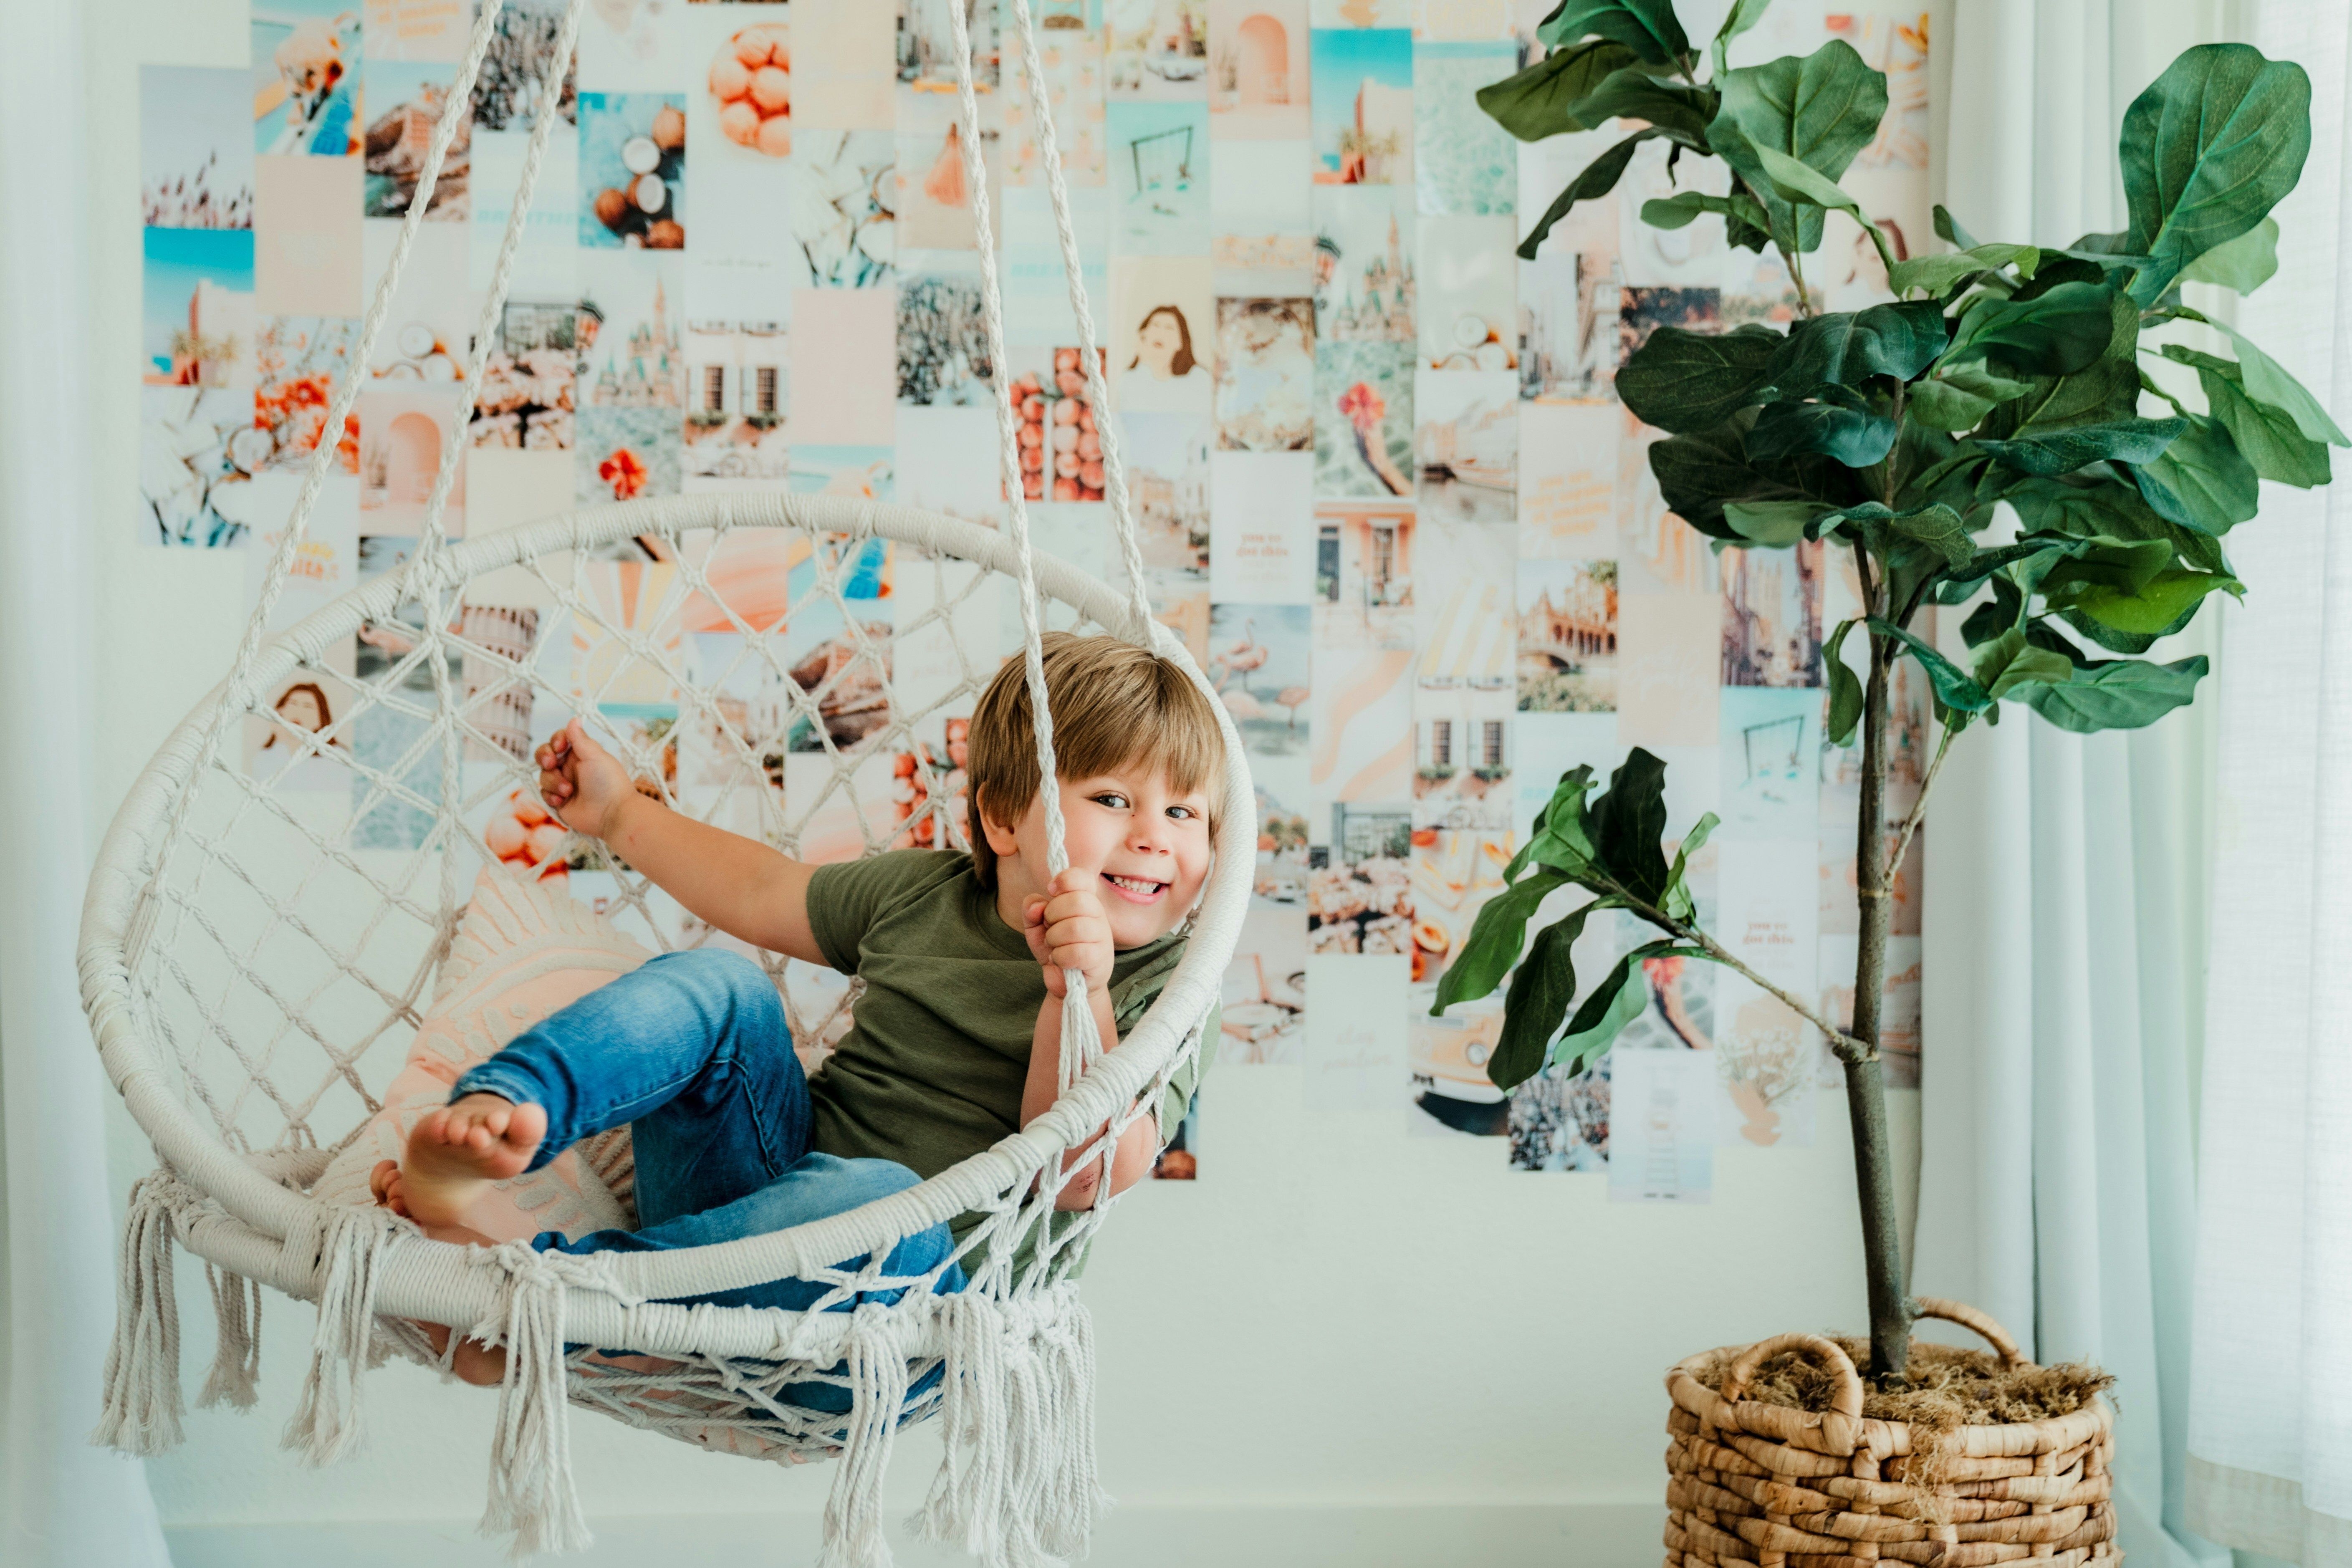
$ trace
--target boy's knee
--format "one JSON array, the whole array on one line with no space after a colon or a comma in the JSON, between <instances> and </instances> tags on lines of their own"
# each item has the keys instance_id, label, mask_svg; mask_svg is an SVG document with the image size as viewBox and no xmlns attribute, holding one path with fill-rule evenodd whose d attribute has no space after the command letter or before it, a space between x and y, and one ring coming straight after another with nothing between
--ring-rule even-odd
<instances>
[{"instance_id":1,"label":"boy's knee","mask_svg":"<svg viewBox=\"0 0 2352 1568\"><path fill-rule=\"evenodd\" d=\"M849 1200L843 1207L854 1207L894 1195L921 1184L921 1179L912 1169L896 1162L877 1158L841 1159L837 1178L844 1196Z\"/></svg>"},{"instance_id":2,"label":"boy's knee","mask_svg":"<svg viewBox=\"0 0 2352 1568\"><path fill-rule=\"evenodd\" d=\"M734 1009L773 1010L781 1016L781 1001L774 984L758 963L742 954L722 949L706 948L668 952L649 960L646 968L661 965L672 979L678 980Z\"/></svg>"}]
</instances>

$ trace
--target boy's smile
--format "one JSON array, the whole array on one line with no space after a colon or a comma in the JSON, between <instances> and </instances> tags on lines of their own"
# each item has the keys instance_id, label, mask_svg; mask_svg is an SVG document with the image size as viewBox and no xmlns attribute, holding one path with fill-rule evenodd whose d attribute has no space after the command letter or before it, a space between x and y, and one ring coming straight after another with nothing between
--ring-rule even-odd
<instances>
[{"instance_id":1,"label":"boy's smile","mask_svg":"<svg viewBox=\"0 0 2352 1568\"><path fill-rule=\"evenodd\" d=\"M1115 946L1122 950L1141 946L1174 930L1199 900L1213 855L1205 791L1175 791L1155 763L1130 763L1108 773L1058 782L1069 866L1094 873ZM997 908L1008 925L1020 930L1025 900L1044 894L1048 879L1042 796L1033 800L1016 825L983 819L982 826L998 857Z\"/></svg>"}]
</instances>

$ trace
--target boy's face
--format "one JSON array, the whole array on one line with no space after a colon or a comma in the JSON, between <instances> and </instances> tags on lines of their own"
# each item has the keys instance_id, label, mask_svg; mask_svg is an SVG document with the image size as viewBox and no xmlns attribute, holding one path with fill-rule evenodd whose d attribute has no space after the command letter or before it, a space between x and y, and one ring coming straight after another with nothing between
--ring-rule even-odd
<instances>
[{"instance_id":1,"label":"boy's face","mask_svg":"<svg viewBox=\"0 0 2352 1568\"><path fill-rule=\"evenodd\" d=\"M1156 763L1139 763L1090 777L1059 781L1069 866L1091 873L1117 949L1142 946L1175 929L1198 900L1213 858L1205 791L1176 792ZM1027 896L1042 894L1049 880L1043 797L1034 799L1016 825L988 820L983 827L997 856L1001 907L1019 910Z\"/></svg>"}]
</instances>

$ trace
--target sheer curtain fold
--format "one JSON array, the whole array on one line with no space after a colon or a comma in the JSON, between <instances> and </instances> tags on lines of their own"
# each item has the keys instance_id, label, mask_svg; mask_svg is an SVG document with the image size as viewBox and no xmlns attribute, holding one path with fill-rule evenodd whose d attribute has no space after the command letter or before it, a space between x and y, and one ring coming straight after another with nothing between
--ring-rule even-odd
<instances>
[{"instance_id":1,"label":"sheer curtain fold","mask_svg":"<svg viewBox=\"0 0 2352 1568\"><path fill-rule=\"evenodd\" d=\"M2189 1521L2216 1540L2315 1568L2352 1566L2352 537L2351 468L2338 459L2336 488L2306 492L2266 486L2259 525L2231 534L2232 558L2250 587L2248 606L2228 619L2217 777L2221 834L2215 872L2200 1130L2193 1365L2185 1457ZM2241 325L2329 406L2339 425L2352 425L2352 291L2342 261L2352 230L2345 105L2352 37L2352 0L2259 0L2249 36L2268 55L2299 60L2313 78L2314 146L2300 186L2279 209L2281 270L2239 310Z\"/></svg>"},{"instance_id":2,"label":"sheer curtain fold","mask_svg":"<svg viewBox=\"0 0 2352 1568\"><path fill-rule=\"evenodd\" d=\"M79 1005L74 945L88 858L88 539L94 526L131 527L131 519L94 520L88 503L93 449L89 407L88 187L83 137L57 130L84 126L81 7L73 4L12 6L0 62L0 208L41 218L0 227L0 730L11 750L0 774L0 1105L5 1107L6 1288L0 1325L5 1329L5 1447L0 1447L0 1560L16 1568L169 1565L141 1463L89 1447L113 1312L115 1211L109 1199L103 1110L107 1090Z\"/></svg>"},{"instance_id":3,"label":"sheer curtain fold","mask_svg":"<svg viewBox=\"0 0 2352 1568\"><path fill-rule=\"evenodd\" d=\"M1955 746L1927 833L1920 1203L1912 1288L1979 1304L2009 1325L2041 1361L2094 1360L2119 1375L2117 1501L2125 1551L2136 1560L2176 1568L2228 1563L2228 1553L2188 1531L2182 1476L2189 1293L2191 1029L2203 993L2190 956L2201 952L2206 729L2216 703L2210 695L2151 730L2079 738L2020 711ZM1954 8L1943 201L1978 237L2063 246L2080 235L2126 226L2115 143L2124 109L2180 49L2213 35L2214 9L2196 0L1967 0Z\"/></svg>"}]
</instances>

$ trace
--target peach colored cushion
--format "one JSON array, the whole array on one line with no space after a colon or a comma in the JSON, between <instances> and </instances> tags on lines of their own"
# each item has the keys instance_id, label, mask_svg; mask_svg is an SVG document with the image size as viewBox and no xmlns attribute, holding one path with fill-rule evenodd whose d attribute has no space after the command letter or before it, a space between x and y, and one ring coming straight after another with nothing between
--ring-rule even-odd
<instances>
[{"instance_id":1,"label":"peach colored cushion","mask_svg":"<svg viewBox=\"0 0 2352 1568\"><path fill-rule=\"evenodd\" d=\"M325 1202L356 1205L371 1204L370 1175L379 1160L399 1158L409 1131L426 1111L445 1102L461 1073L491 1056L523 1029L653 956L558 888L491 868L482 872L439 973L434 995L403 1068L384 1091L383 1108L330 1165L312 1192ZM629 1134L625 1127L584 1141L540 1170L492 1185L463 1222L496 1240L525 1239L551 1229L573 1238L589 1231L632 1226Z\"/></svg>"}]
</instances>

